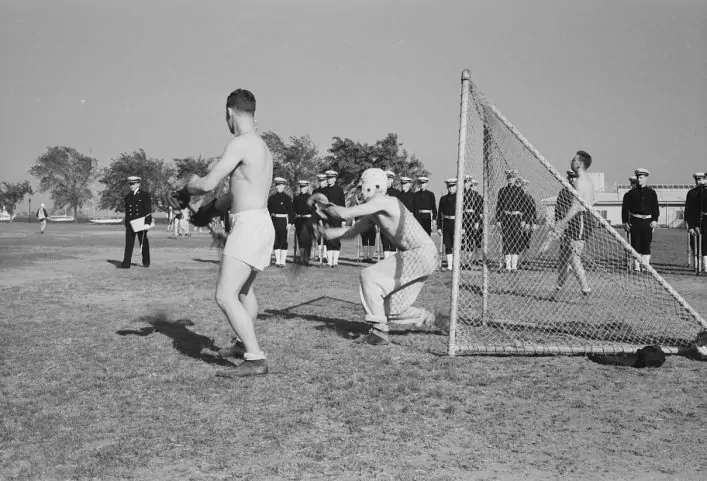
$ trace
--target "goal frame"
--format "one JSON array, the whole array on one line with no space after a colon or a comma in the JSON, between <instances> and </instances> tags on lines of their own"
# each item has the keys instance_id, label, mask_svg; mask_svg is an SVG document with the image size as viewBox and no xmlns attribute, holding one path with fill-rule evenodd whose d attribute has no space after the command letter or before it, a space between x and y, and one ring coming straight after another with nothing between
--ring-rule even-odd
<instances>
[{"instance_id":1,"label":"goal frame","mask_svg":"<svg viewBox=\"0 0 707 481\"><path fill-rule=\"evenodd\" d=\"M615 344L611 347L587 345L583 347L554 345L524 344L520 346L495 346L484 343L476 345L472 343L459 344L457 337L457 330L459 318L459 298L461 274L462 222L457 220L454 227L451 298L448 340L448 355L453 356L460 354L489 355L577 355L634 353L643 346L631 344ZM461 95L458 152L456 173L459 187L456 195L455 218L461 221L464 209L463 181L467 156L467 137L469 133L468 116L472 101L471 94L472 90L485 104L502 124L513 134L522 145L563 187L574 190L567 180L552 166L508 120L501 112L478 91L472 80L470 70L464 69L461 75ZM482 236L481 289L481 311L480 320L482 327L491 322L488 317L489 281L489 229L484 227ZM671 285L648 263L642 266L656 280L703 329L707 329L707 323ZM641 262L641 257L621 235L590 205L580 196L575 197L597 223L601 225L632 257L636 261ZM488 158L485 154L485 145L481 161L482 168L483 222L487 227L489 216L489 191ZM685 348L670 346L660 346L666 354L678 354ZM484 114L480 111L483 127L483 138L487 133L487 122Z\"/></svg>"}]
</instances>

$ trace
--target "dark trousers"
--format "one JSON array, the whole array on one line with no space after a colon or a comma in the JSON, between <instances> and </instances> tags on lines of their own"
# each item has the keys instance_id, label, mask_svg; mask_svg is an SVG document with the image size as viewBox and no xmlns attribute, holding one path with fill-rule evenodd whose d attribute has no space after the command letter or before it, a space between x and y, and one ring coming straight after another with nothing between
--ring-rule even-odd
<instances>
[{"instance_id":1,"label":"dark trousers","mask_svg":"<svg viewBox=\"0 0 707 481\"><path fill-rule=\"evenodd\" d=\"M288 219L284 217L271 217L273 224L275 232L275 239L273 249L278 250L288 250L288 242L287 227Z\"/></svg>"},{"instance_id":2,"label":"dark trousers","mask_svg":"<svg viewBox=\"0 0 707 481\"><path fill-rule=\"evenodd\" d=\"M445 254L452 254L453 252L454 239L455 219L442 219L442 234L443 242L445 250Z\"/></svg>"},{"instance_id":3,"label":"dark trousers","mask_svg":"<svg viewBox=\"0 0 707 481\"><path fill-rule=\"evenodd\" d=\"M427 233L429 235L431 235L432 229L432 219L431 214L418 214L416 217L418 221L423 228Z\"/></svg>"},{"instance_id":4,"label":"dark trousers","mask_svg":"<svg viewBox=\"0 0 707 481\"><path fill-rule=\"evenodd\" d=\"M147 231L134 232L130 226L126 226L125 233L125 247L124 256L122 264L124 266L130 266L136 237L136 235L141 246L142 259L142 263L145 267L150 265L150 256L148 235Z\"/></svg>"},{"instance_id":5,"label":"dark trousers","mask_svg":"<svg viewBox=\"0 0 707 481\"><path fill-rule=\"evenodd\" d=\"M338 238L334 240L325 240L324 244L329 251L341 251L341 242ZM332 221L328 223L332 227L341 227L342 223L341 221Z\"/></svg>"},{"instance_id":6,"label":"dark trousers","mask_svg":"<svg viewBox=\"0 0 707 481\"><path fill-rule=\"evenodd\" d=\"M462 250L468 251L472 251L476 248L480 247L482 242L483 232L482 225L480 217L472 214L463 214L463 222L462 226L465 232L463 236ZM474 226L478 223L479 227L475 230Z\"/></svg>"},{"instance_id":7,"label":"dark trousers","mask_svg":"<svg viewBox=\"0 0 707 481\"><path fill-rule=\"evenodd\" d=\"M522 235L521 222L522 219L520 215L504 215L501 221L502 247L502 251L504 255L511 254L520 254L523 249L523 244L524 240Z\"/></svg>"},{"instance_id":8,"label":"dark trousers","mask_svg":"<svg viewBox=\"0 0 707 481\"><path fill-rule=\"evenodd\" d=\"M314 238L313 223L312 218L297 218L295 221L295 230L297 238L299 251L301 260L305 261L309 260L312 242Z\"/></svg>"},{"instance_id":9,"label":"dark trousers","mask_svg":"<svg viewBox=\"0 0 707 481\"><path fill-rule=\"evenodd\" d=\"M707 230L707 213L701 217L701 222L696 225L700 228L701 250L701 256L707 256L707 232L704 231ZM696 236L690 236L690 250L694 253L696 249Z\"/></svg>"},{"instance_id":10,"label":"dark trousers","mask_svg":"<svg viewBox=\"0 0 707 481\"><path fill-rule=\"evenodd\" d=\"M372 226L371 228L366 231L361 233L362 246L376 246L376 227Z\"/></svg>"},{"instance_id":11,"label":"dark trousers","mask_svg":"<svg viewBox=\"0 0 707 481\"><path fill-rule=\"evenodd\" d=\"M653 234L653 229L650 227L651 219L641 219L632 216L630 220L631 230L631 244L638 254L645 255L651 255L651 246Z\"/></svg>"}]
</instances>

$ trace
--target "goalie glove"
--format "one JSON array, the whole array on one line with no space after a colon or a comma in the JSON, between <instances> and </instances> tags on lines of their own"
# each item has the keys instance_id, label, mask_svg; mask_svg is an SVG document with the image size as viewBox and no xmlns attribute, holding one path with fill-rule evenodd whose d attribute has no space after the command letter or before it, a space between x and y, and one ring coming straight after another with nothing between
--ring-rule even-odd
<instances>
[{"instance_id":1,"label":"goalie glove","mask_svg":"<svg viewBox=\"0 0 707 481\"><path fill-rule=\"evenodd\" d=\"M177 208L181 210L188 208L191 198L186 186L181 189L176 191L173 191L170 197L170 203L173 208Z\"/></svg>"},{"instance_id":2,"label":"goalie glove","mask_svg":"<svg viewBox=\"0 0 707 481\"><path fill-rule=\"evenodd\" d=\"M194 226L199 227L205 227L209 225L214 217L216 217L220 215L219 211L216 208L216 199L199 208L191 217L190 221Z\"/></svg>"}]
</instances>

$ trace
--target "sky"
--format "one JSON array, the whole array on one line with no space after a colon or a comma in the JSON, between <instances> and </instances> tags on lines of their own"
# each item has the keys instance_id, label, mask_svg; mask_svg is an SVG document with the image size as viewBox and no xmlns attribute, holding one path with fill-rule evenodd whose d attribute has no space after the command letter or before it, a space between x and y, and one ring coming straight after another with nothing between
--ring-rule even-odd
<instances>
[{"instance_id":1,"label":"sky","mask_svg":"<svg viewBox=\"0 0 707 481\"><path fill-rule=\"evenodd\" d=\"M698 0L344 0L243 0L0 0L0 181L36 181L27 171L49 146L66 145L97 158L103 167L121 153L143 148L148 156L170 160L175 157L220 155L230 137L224 119L225 97L235 88L247 88L256 95L258 130L275 132L284 138L309 134L324 156L334 136L372 143L395 131L407 152L420 158L431 173L431 189L442 193L444 179L456 174L461 70L468 69L479 88L548 161L562 171L579 148L592 153L594 170L604 172L607 184L624 181L637 166L651 170L651 183L692 183L692 172L707 170L707 2Z\"/></svg>"}]
</instances>

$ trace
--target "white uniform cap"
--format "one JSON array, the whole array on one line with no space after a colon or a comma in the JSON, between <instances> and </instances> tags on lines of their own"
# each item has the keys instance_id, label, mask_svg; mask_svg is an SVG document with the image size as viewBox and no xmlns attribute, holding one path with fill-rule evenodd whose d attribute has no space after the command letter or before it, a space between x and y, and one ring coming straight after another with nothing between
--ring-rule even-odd
<instances>
[{"instance_id":1,"label":"white uniform cap","mask_svg":"<svg viewBox=\"0 0 707 481\"><path fill-rule=\"evenodd\" d=\"M703 172L697 172L693 174L693 178L695 179L699 179L707 177L705 176L707 175Z\"/></svg>"},{"instance_id":2,"label":"white uniform cap","mask_svg":"<svg viewBox=\"0 0 707 481\"><path fill-rule=\"evenodd\" d=\"M385 173L388 178L395 178L396 176L395 172L391 171L393 170L387 170L389 171L385 171Z\"/></svg>"},{"instance_id":3,"label":"white uniform cap","mask_svg":"<svg viewBox=\"0 0 707 481\"><path fill-rule=\"evenodd\" d=\"M281 177L275 177L273 180L276 185L281 184L285 184L287 183L286 179L285 179Z\"/></svg>"},{"instance_id":4,"label":"white uniform cap","mask_svg":"<svg viewBox=\"0 0 707 481\"><path fill-rule=\"evenodd\" d=\"M413 180L409 177L403 176L400 178L401 183L409 183Z\"/></svg>"},{"instance_id":5,"label":"white uniform cap","mask_svg":"<svg viewBox=\"0 0 707 481\"><path fill-rule=\"evenodd\" d=\"M639 168L635 170L634 173L636 176L637 177L643 175L645 176L649 176L650 174L650 173L647 169L643 168Z\"/></svg>"},{"instance_id":6,"label":"white uniform cap","mask_svg":"<svg viewBox=\"0 0 707 481\"><path fill-rule=\"evenodd\" d=\"M457 183L457 179L455 178L449 178L445 180L445 182L448 186L452 185L456 185Z\"/></svg>"},{"instance_id":7,"label":"white uniform cap","mask_svg":"<svg viewBox=\"0 0 707 481\"><path fill-rule=\"evenodd\" d=\"M509 169L505 171L505 173L507 178L514 178L518 176L518 172L516 170L512 169Z\"/></svg>"},{"instance_id":8,"label":"white uniform cap","mask_svg":"<svg viewBox=\"0 0 707 481\"><path fill-rule=\"evenodd\" d=\"M324 173L319 173L321 174L317 174L318 181L319 180L325 180L327 177L328 176Z\"/></svg>"},{"instance_id":9,"label":"white uniform cap","mask_svg":"<svg viewBox=\"0 0 707 481\"><path fill-rule=\"evenodd\" d=\"M425 176L418 177L417 181L421 183L425 183L429 182L429 178Z\"/></svg>"},{"instance_id":10,"label":"white uniform cap","mask_svg":"<svg viewBox=\"0 0 707 481\"><path fill-rule=\"evenodd\" d=\"M304 187L309 186L310 182L307 180L300 180L299 179L298 184L300 187Z\"/></svg>"},{"instance_id":11,"label":"white uniform cap","mask_svg":"<svg viewBox=\"0 0 707 481\"><path fill-rule=\"evenodd\" d=\"M137 176L130 176L128 177L127 178L128 182L137 182L141 181L141 177Z\"/></svg>"},{"instance_id":12,"label":"white uniform cap","mask_svg":"<svg viewBox=\"0 0 707 481\"><path fill-rule=\"evenodd\" d=\"M334 170L327 170L325 173L327 178L336 177L338 177L338 172Z\"/></svg>"}]
</instances>

